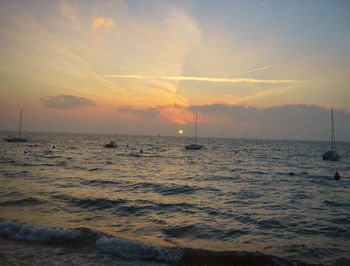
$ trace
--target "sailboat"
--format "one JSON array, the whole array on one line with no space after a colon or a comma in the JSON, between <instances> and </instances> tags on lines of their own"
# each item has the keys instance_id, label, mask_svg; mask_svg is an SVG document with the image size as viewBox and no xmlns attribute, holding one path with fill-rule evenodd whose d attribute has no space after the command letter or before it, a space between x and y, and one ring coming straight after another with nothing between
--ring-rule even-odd
<instances>
[{"instance_id":1,"label":"sailboat","mask_svg":"<svg viewBox=\"0 0 350 266\"><path fill-rule=\"evenodd\" d=\"M331 113L332 133L332 137L331 150L330 150L326 152L322 155L323 159L324 160L333 161L337 161L341 158L336 150L335 139L335 130L334 125L333 112L333 108L332 106Z\"/></svg>"},{"instance_id":2,"label":"sailboat","mask_svg":"<svg viewBox=\"0 0 350 266\"><path fill-rule=\"evenodd\" d=\"M195 144L186 145L185 148L185 149L196 150L200 150L206 148L202 145L197 144L197 111L196 113L196 122L195 126L196 124L195 129Z\"/></svg>"},{"instance_id":3,"label":"sailboat","mask_svg":"<svg viewBox=\"0 0 350 266\"><path fill-rule=\"evenodd\" d=\"M20 112L20 120L19 135L18 137L10 138L4 138L5 141L10 142L27 142L27 139L21 137L22 127L22 109Z\"/></svg>"}]
</instances>

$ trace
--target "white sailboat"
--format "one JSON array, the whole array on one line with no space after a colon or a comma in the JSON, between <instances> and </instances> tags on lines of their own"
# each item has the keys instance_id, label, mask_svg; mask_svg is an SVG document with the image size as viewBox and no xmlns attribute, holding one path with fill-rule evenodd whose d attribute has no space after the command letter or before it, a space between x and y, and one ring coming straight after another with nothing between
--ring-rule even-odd
<instances>
[{"instance_id":1,"label":"white sailboat","mask_svg":"<svg viewBox=\"0 0 350 266\"><path fill-rule=\"evenodd\" d=\"M185 149L196 150L200 150L206 148L202 145L197 144L197 111L196 113L196 117L195 132L195 143L193 144L187 145L186 144Z\"/></svg>"},{"instance_id":2,"label":"white sailboat","mask_svg":"<svg viewBox=\"0 0 350 266\"><path fill-rule=\"evenodd\" d=\"M336 150L335 137L334 119L333 118L333 106L331 110L331 111L332 135L331 150L330 150L326 152L322 155L324 161L325 160L333 161L337 161L341 158Z\"/></svg>"},{"instance_id":3,"label":"white sailboat","mask_svg":"<svg viewBox=\"0 0 350 266\"><path fill-rule=\"evenodd\" d=\"M18 137L10 138L4 138L5 141L10 142L27 142L27 139L21 137L22 125L22 110L20 110L20 120L19 135Z\"/></svg>"}]
</instances>

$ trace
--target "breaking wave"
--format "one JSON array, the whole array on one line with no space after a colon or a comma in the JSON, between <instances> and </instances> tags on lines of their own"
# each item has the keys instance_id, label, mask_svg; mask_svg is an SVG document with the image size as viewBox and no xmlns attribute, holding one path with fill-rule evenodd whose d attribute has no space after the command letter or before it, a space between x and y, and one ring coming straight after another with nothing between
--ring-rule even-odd
<instances>
[{"instance_id":1,"label":"breaking wave","mask_svg":"<svg viewBox=\"0 0 350 266\"><path fill-rule=\"evenodd\" d=\"M102 253L104 253L124 259L131 260L141 260L159 262L184 264L185 265L198 265L202 264L211 265L307 265L307 264L257 252L233 251L221 252L197 249L174 247L164 247L152 245L134 240L130 240L109 236L99 232L95 232L87 228L64 229L60 228L52 228L44 226L35 225L31 225L2 220L0 223L0 236L19 241L34 242L45 244L50 244L61 245L68 247L73 243L75 249L84 246L85 250L88 243L90 248Z\"/></svg>"}]
</instances>

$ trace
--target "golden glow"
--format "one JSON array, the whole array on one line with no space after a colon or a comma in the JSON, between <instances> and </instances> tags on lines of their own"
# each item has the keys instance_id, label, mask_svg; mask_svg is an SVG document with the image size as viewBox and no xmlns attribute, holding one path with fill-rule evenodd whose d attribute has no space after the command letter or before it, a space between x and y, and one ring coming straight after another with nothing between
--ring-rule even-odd
<instances>
[{"instance_id":1,"label":"golden glow","mask_svg":"<svg viewBox=\"0 0 350 266\"><path fill-rule=\"evenodd\" d=\"M41 7L39 2L34 1L30 9L22 8L18 1L7 0L0 10L0 16L5 23L0 23L1 45L0 75L2 79L0 89L0 129L11 129L12 125L7 122L18 118L7 117L21 109L25 109L25 128L33 126L32 130L55 131L74 130L70 125L76 125L76 131L94 131L135 133L174 134L180 136L180 128L190 135L186 128L194 125L194 110L200 112L200 128L206 123L228 128L227 119L237 115L229 113L231 105L262 108L292 104L303 104L327 107L331 104L350 112L347 76L350 61L338 56L346 53L344 35L338 35L339 49L323 49L325 44L316 42L319 38L311 38L312 45L302 39L293 44L294 38L279 35L279 31L258 34L267 34L268 38L245 38L259 32L253 27L250 35L240 34L249 28L234 24L212 24L209 28L198 4L196 13L180 0L160 5L150 0L137 6L130 1L60 1ZM214 127L199 131L204 135L211 130L212 135L219 134ZM229 17L220 22L235 23L234 17L229 11ZM236 127L232 124L232 131L222 133L228 136ZM292 37L305 37L301 33ZM336 35L343 31L331 31ZM228 12L218 13L224 17ZM35 122L29 123L29 117ZM39 7L46 9L39 12ZM347 20L330 20L332 22Z\"/></svg>"},{"instance_id":2,"label":"golden glow","mask_svg":"<svg viewBox=\"0 0 350 266\"><path fill-rule=\"evenodd\" d=\"M203 81L208 82L231 83L251 83L270 84L293 83L298 83L301 81L293 80L265 80L261 79L243 78L220 78L202 77L180 76L161 76L141 75L105 75L105 77L112 78L117 78L140 79L158 79L162 80L185 81Z\"/></svg>"},{"instance_id":3,"label":"golden glow","mask_svg":"<svg viewBox=\"0 0 350 266\"><path fill-rule=\"evenodd\" d=\"M161 117L165 120L171 121L178 124L185 124L193 121L193 113L189 111L188 110L185 106L175 105L166 105L162 106L158 106L157 108Z\"/></svg>"},{"instance_id":4,"label":"golden glow","mask_svg":"<svg viewBox=\"0 0 350 266\"><path fill-rule=\"evenodd\" d=\"M94 18L93 24L94 25L92 25L94 29L96 29L100 27L107 28L113 27L114 25L114 19L106 17L100 17L95 19Z\"/></svg>"},{"instance_id":5,"label":"golden glow","mask_svg":"<svg viewBox=\"0 0 350 266\"><path fill-rule=\"evenodd\" d=\"M180 129L179 131L178 129L178 134L182 135L184 133L182 129Z\"/></svg>"}]
</instances>

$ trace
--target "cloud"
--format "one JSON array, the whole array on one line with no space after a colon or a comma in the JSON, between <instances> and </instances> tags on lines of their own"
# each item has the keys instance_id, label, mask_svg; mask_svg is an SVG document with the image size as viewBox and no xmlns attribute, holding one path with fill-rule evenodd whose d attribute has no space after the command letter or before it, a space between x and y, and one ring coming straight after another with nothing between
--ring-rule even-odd
<instances>
[{"instance_id":1,"label":"cloud","mask_svg":"<svg viewBox=\"0 0 350 266\"><path fill-rule=\"evenodd\" d=\"M108 28L113 27L115 22L114 19L106 17L98 17L100 18L95 18L92 24L92 26L94 29L101 28Z\"/></svg>"},{"instance_id":2,"label":"cloud","mask_svg":"<svg viewBox=\"0 0 350 266\"><path fill-rule=\"evenodd\" d=\"M60 94L62 95L54 96L48 96L41 98L42 103L43 102L44 106L48 108L61 109L75 109L77 108L96 105L96 103L92 100L88 99L84 97L80 97L71 95Z\"/></svg>"},{"instance_id":3,"label":"cloud","mask_svg":"<svg viewBox=\"0 0 350 266\"><path fill-rule=\"evenodd\" d=\"M153 122L155 126L154 131L161 131L160 127L165 127L183 125L186 132L191 132L195 118L194 113L198 111L198 119L200 131L202 136L210 136L239 137L279 139L289 139L330 140L331 129L330 120L330 110L322 107L311 105L286 105L264 108L259 108L240 105L218 104L196 105L185 106L174 104L143 108L130 106L117 109L122 112L127 112L136 115L135 120ZM350 115L347 111L336 109L335 114L337 141L348 140L348 133L350 130Z\"/></svg>"},{"instance_id":4,"label":"cloud","mask_svg":"<svg viewBox=\"0 0 350 266\"><path fill-rule=\"evenodd\" d=\"M193 117L192 111L188 110L188 108L184 106L176 104L170 104L166 105L157 105L156 107L138 108L130 106L118 108L118 111L121 112L132 114L145 118L155 118L160 119L178 124L185 124L189 122L193 121Z\"/></svg>"},{"instance_id":5,"label":"cloud","mask_svg":"<svg viewBox=\"0 0 350 266\"><path fill-rule=\"evenodd\" d=\"M242 74L243 74L255 72L263 70L266 70L272 68L272 66L264 66L266 67L262 67L254 69L249 70L242 72L239 73Z\"/></svg>"},{"instance_id":6,"label":"cloud","mask_svg":"<svg viewBox=\"0 0 350 266\"><path fill-rule=\"evenodd\" d=\"M302 81L292 80L271 80L247 78L214 78L208 77L174 76L163 76L141 75L104 75L105 77L112 78L116 78L139 79L158 79L162 80L183 81L198 81L207 82L230 83L245 83L266 84L282 84L299 83ZM251 71L258 71L259 69Z\"/></svg>"},{"instance_id":7,"label":"cloud","mask_svg":"<svg viewBox=\"0 0 350 266\"><path fill-rule=\"evenodd\" d=\"M121 112L135 114L142 117L153 118L158 117L159 115L159 111L157 108L153 108L139 109L129 106L125 107L118 108L118 111Z\"/></svg>"},{"instance_id":8,"label":"cloud","mask_svg":"<svg viewBox=\"0 0 350 266\"><path fill-rule=\"evenodd\" d=\"M241 131L240 135L246 137L242 132L246 132L251 137L261 138L262 137L282 139L301 139L324 140L330 139L331 128L330 121L330 111L325 108L313 105L285 105L266 108L258 108L246 106L222 104L212 104L206 105L189 106L188 109L192 111L197 111L207 118L208 125L213 121L217 120L226 121L226 125L222 127L226 127L226 131L239 132L238 127ZM338 140L344 140L349 139L347 135L350 130L350 113L344 110L335 110L335 117Z\"/></svg>"}]
</instances>

